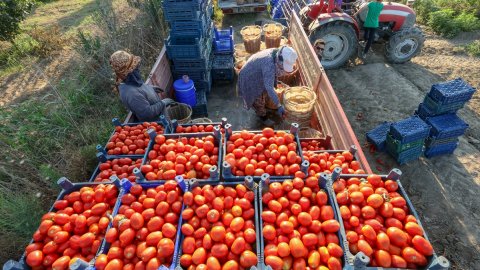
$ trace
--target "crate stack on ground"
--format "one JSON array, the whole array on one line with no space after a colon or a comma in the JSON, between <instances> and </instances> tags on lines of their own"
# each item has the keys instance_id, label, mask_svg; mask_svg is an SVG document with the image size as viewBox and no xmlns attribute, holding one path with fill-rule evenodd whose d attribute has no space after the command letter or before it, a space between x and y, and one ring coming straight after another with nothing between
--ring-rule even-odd
<instances>
[{"instance_id":1,"label":"crate stack on ground","mask_svg":"<svg viewBox=\"0 0 480 270\"><path fill-rule=\"evenodd\" d=\"M163 10L165 18L170 27L170 34L166 41L167 54L172 63L171 68L173 79L177 80L186 75L193 81L196 91L196 105L192 105L192 117L204 117L208 116L206 95L211 90L211 60L213 28L212 16L213 12L213 5L211 0L165 0L163 3Z\"/></svg>"},{"instance_id":2,"label":"crate stack on ground","mask_svg":"<svg viewBox=\"0 0 480 270\"><path fill-rule=\"evenodd\" d=\"M233 27L231 26L227 29L214 29L213 50L214 51L212 69L212 78L213 82L232 82L234 78L234 50Z\"/></svg>"},{"instance_id":3,"label":"crate stack on ground","mask_svg":"<svg viewBox=\"0 0 480 270\"><path fill-rule=\"evenodd\" d=\"M431 126L430 135L425 144L425 156L428 158L440 155L453 153L458 145L458 137L463 135L468 126L465 122L456 115L456 112L464 106L472 97L476 90L470 85L460 78L457 79L432 85L430 92L426 96L422 104L420 104L416 114L423 119Z\"/></svg>"},{"instance_id":4,"label":"crate stack on ground","mask_svg":"<svg viewBox=\"0 0 480 270\"><path fill-rule=\"evenodd\" d=\"M392 124L386 138L386 148L388 153L394 157L399 164L404 164L410 161L417 159L422 156L424 143L429 135L430 130L430 126L417 116L415 116L396 122Z\"/></svg>"}]
</instances>

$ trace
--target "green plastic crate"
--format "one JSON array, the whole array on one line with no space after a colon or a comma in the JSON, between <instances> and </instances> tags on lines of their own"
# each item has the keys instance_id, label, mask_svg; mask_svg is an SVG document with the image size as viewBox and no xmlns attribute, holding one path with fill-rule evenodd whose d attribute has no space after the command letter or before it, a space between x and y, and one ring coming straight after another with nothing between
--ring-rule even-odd
<instances>
[{"instance_id":1,"label":"green plastic crate","mask_svg":"<svg viewBox=\"0 0 480 270\"><path fill-rule=\"evenodd\" d=\"M396 140L389 134L387 134L387 141L386 139L387 148L389 148L391 152L400 153L407 150L417 147L424 144L424 139L419 140L407 143L401 143L400 141Z\"/></svg>"}]
</instances>

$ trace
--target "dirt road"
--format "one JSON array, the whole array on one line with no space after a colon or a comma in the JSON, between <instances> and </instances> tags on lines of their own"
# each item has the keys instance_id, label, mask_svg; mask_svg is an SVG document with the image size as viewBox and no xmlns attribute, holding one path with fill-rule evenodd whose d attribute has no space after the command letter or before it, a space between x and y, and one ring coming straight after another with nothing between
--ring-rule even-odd
<instances>
[{"instance_id":1,"label":"dirt road","mask_svg":"<svg viewBox=\"0 0 480 270\"><path fill-rule=\"evenodd\" d=\"M467 106L458 113L470 126L466 134L460 138L460 144L454 154L430 159L422 158L399 167L387 154L370 152L368 147L364 145L364 151L373 170L383 174L396 167L403 171L402 182L420 215L429 236L437 252L450 260L453 269L477 269L480 264L480 199L479 195L480 189L480 91L477 91L474 97ZM452 45L458 44L458 40L448 41L432 36L427 36L427 41L422 54L409 63L402 65L389 65L381 54L382 46L374 46L375 54L368 58L366 63L328 72L328 76L337 95L361 144L365 144L365 133L383 121L397 121L411 116L433 83L461 77L478 89L480 85L480 60L464 55L458 55L457 49ZM364 117L358 117L360 112Z\"/></svg>"}]
</instances>

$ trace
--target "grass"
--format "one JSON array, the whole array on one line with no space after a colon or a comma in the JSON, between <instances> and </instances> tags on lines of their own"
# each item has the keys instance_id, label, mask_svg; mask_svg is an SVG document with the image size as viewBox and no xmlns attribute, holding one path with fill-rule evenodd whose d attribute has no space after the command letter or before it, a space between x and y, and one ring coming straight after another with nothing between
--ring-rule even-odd
<instances>
[{"instance_id":1,"label":"grass","mask_svg":"<svg viewBox=\"0 0 480 270\"><path fill-rule=\"evenodd\" d=\"M164 28L158 6L131 7L125 0L67 0L50 2L40 6L22 25L22 32L11 46L1 46L0 51L0 79L12 77L26 81L32 80L28 74L33 74L46 83L44 88L18 102L0 107L0 213L0 265L8 259L18 259L37 227L41 216L52 204L59 190L55 181L61 176L65 176L75 182L85 182L97 165L95 146L106 142L113 128L110 120L114 117L124 117L127 113L116 94L111 91L113 79L108 60L111 53L119 49L127 49L142 57L142 70L145 77L161 49L164 37L160 29ZM57 25L61 27L58 33L61 39L52 38L52 29ZM82 40L78 39L78 31L86 31L88 38ZM67 42L58 46L65 38ZM53 63L63 63L56 67Z\"/></svg>"},{"instance_id":2,"label":"grass","mask_svg":"<svg viewBox=\"0 0 480 270\"><path fill-rule=\"evenodd\" d=\"M471 55L476 57L480 57L480 40L476 40L465 46L465 49L467 53Z\"/></svg>"}]
</instances>

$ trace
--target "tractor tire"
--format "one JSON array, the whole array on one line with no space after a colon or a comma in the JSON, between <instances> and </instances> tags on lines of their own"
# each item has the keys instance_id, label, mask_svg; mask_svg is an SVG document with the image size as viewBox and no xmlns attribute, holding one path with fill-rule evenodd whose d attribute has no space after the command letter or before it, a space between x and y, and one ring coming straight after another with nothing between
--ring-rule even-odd
<instances>
[{"instance_id":1,"label":"tractor tire","mask_svg":"<svg viewBox=\"0 0 480 270\"><path fill-rule=\"evenodd\" d=\"M314 44L315 40L322 39L325 41L325 48L321 62L324 69L334 69L342 66L357 52L357 44L358 42L356 33L352 25L343 21L335 21L318 27L312 31L309 37L311 43Z\"/></svg>"},{"instance_id":2,"label":"tractor tire","mask_svg":"<svg viewBox=\"0 0 480 270\"><path fill-rule=\"evenodd\" d=\"M385 55L388 61L395 64L401 64L410 61L414 57L421 52L425 39L425 38L421 30L417 27L412 27L410 28L401 30L391 36L385 46Z\"/></svg>"}]
</instances>

